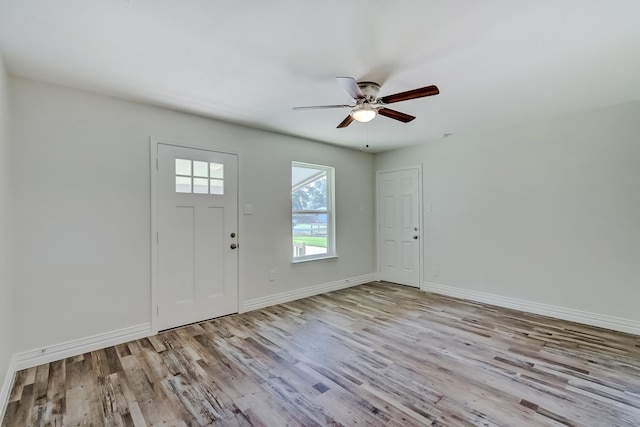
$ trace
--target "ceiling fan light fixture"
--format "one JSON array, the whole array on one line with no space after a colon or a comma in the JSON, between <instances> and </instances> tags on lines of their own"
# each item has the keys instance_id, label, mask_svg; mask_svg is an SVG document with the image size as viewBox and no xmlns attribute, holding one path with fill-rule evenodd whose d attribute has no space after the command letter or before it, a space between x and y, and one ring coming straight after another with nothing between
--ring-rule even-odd
<instances>
[{"instance_id":1,"label":"ceiling fan light fixture","mask_svg":"<svg viewBox=\"0 0 640 427\"><path fill-rule=\"evenodd\" d=\"M377 114L377 110L369 106L363 106L352 111L351 114L354 120L364 123L371 121Z\"/></svg>"}]
</instances>

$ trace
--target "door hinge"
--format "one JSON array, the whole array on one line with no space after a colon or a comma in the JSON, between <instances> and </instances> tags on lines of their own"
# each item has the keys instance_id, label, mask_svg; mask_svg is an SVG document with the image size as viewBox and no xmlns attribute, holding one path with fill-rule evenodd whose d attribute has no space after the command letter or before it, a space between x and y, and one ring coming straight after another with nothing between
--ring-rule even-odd
<instances>
[{"instance_id":1,"label":"door hinge","mask_svg":"<svg viewBox=\"0 0 640 427\"><path fill-rule=\"evenodd\" d=\"M159 245L159 232L157 232L156 235L156 240Z\"/></svg>"},{"instance_id":2,"label":"door hinge","mask_svg":"<svg viewBox=\"0 0 640 427\"><path fill-rule=\"evenodd\" d=\"M158 159L156 159L156 169L160 169L159 168L158 162L159 163Z\"/></svg>"},{"instance_id":3,"label":"door hinge","mask_svg":"<svg viewBox=\"0 0 640 427\"><path fill-rule=\"evenodd\" d=\"M159 317L159 305L157 305L156 308L157 309L156 312L157 317Z\"/></svg>"}]
</instances>

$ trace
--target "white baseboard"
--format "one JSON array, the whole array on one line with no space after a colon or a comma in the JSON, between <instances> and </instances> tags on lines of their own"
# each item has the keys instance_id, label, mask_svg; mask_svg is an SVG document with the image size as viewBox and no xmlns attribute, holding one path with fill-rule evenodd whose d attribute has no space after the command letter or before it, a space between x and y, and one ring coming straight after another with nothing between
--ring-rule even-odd
<instances>
[{"instance_id":1,"label":"white baseboard","mask_svg":"<svg viewBox=\"0 0 640 427\"><path fill-rule=\"evenodd\" d=\"M428 282L424 282L421 288L424 291L450 296L517 310L584 324L633 334L640 335L640 322L601 314L582 311L574 309L534 302L487 293Z\"/></svg>"},{"instance_id":2,"label":"white baseboard","mask_svg":"<svg viewBox=\"0 0 640 427\"><path fill-rule=\"evenodd\" d=\"M152 335L150 322L142 324L92 336L53 345L49 347L36 349L18 353L15 356L15 366L16 370L24 369L92 351L119 344L133 340L143 338Z\"/></svg>"},{"instance_id":3,"label":"white baseboard","mask_svg":"<svg viewBox=\"0 0 640 427\"><path fill-rule=\"evenodd\" d=\"M264 297L247 300L242 305L240 312L242 313L270 306L288 302L295 300L350 287L371 282L376 280L376 274L373 273L332 282L325 283L290 291Z\"/></svg>"},{"instance_id":4,"label":"white baseboard","mask_svg":"<svg viewBox=\"0 0 640 427\"><path fill-rule=\"evenodd\" d=\"M0 390L0 424L4 418L10 395L13 384L15 379L15 375L17 371L16 366L15 355L10 362L4 381Z\"/></svg>"}]
</instances>

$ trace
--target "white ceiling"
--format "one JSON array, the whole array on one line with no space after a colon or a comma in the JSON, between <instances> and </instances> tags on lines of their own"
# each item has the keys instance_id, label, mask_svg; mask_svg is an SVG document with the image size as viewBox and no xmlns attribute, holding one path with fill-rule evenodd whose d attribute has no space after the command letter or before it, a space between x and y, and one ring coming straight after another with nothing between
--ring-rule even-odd
<instances>
[{"instance_id":1,"label":"white ceiling","mask_svg":"<svg viewBox=\"0 0 640 427\"><path fill-rule=\"evenodd\" d=\"M277 0L0 0L0 49L6 65L12 74L186 111L251 126L355 148L369 146L372 153L440 138L445 134L459 134L640 99L640 0L547 0L527 1L499 0L331 1ZM368 124L354 123L346 129L335 129L347 114L347 110L292 111L293 106L349 103L349 97L333 78L340 75L382 83L381 96L434 84L440 88L440 95L393 104L392 108L418 117L408 125L380 116Z\"/></svg>"}]
</instances>

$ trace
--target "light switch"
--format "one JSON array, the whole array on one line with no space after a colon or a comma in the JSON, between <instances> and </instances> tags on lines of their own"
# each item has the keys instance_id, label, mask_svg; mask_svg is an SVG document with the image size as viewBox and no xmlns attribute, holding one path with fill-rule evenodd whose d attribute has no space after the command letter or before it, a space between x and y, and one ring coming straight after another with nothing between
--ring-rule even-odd
<instances>
[{"instance_id":1,"label":"light switch","mask_svg":"<svg viewBox=\"0 0 640 427\"><path fill-rule=\"evenodd\" d=\"M243 211L245 215L253 215L254 213L254 208L253 204L244 204L244 206Z\"/></svg>"}]
</instances>

